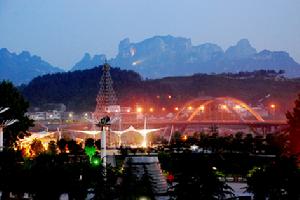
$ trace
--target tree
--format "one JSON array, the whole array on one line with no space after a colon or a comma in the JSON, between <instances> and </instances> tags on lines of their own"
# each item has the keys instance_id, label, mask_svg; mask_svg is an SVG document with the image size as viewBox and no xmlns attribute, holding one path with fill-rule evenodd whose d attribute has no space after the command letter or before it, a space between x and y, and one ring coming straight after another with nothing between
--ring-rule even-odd
<instances>
[{"instance_id":1,"label":"tree","mask_svg":"<svg viewBox=\"0 0 300 200\"><path fill-rule=\"evenodd\" d=\"M254 193L254 200L264 200L267 198L270 200L295 200L300 198L300 193L299 189L300 181L300 172L297 167L297 163L295 157L279 157L273 162L265 166L255 167L251 170L249 172L247 177L248 191Z\"/></svg>"},{"instance_id":2,"label":"tree","mask_svg":"<svg viewBox=\"0 0 300 200\"><path fill-rule=\"evenodd\" d=\"M91 147L95 145L95 140L92 138L87 138L85 141L85 146L87 146Z\"/></svg>"},{"instance_id":3,"label":"tree","mask_svg":"<svg viewBox=\"0 0 300 200\"><path fill-rule=\"evenodd\" d=\"M292 112L288 111L286 115L289 127L289 131L288 129L289 134L289 138L290 144L289 149L291 154L296 155L300 155L300 95L299 93L298 98L295 102L295 107L294 107Z\"/></svg>"},{"instance_id":4,"label":"tree","mask_svg":"<svg viewBox=\"0 0 300 200\"><path fill-rule=\"evenodd\" d=\"M222 199L226 199L226 196L233 196L232 190L225 182L220 180L221 174L211 166L208 162L204 160L200 160L198 156L193 154L187 153L186 155L182 154L180 158L176 158L174 165L174 170L175 180L178 184L175 186L174 195L175 199L181 200L192 199L218 200Z\"/></svg>"},{"instance_id":5,"label":"tree","mask_svg":"<svg viewBox=\"0 0 300 200\"><path fill-rule=\"evenodd\" d=\"M1 96L0 101L0 107L7 107L10 109L5 112L1 114L2 121L3 120L17 119L18 121L17 123L4 129L4 142L6 147L13 147L13 146L19 138L24 138L22 137L31 135L27 131L30 126L33 126L33 120L31 120L24 114L26 113L29 106L29 104L23 97L19 92L16 87L14 87L12 83L7 81L2 81L0 84L0 92Z\"/></svg>"},{"instance_id":6,"label":"tree","mask_svg":"<svg viewBox=\"0 0 300 200\"><path fill-rule=\"evenodd\" d=\"M57 146L55 142L56 141L50 141L48 145L48 153L54 155L56 155L57 151Z\"/></svg>"},{"instance_id":7,"label":"tree","mask_svg":"<svg viewBox=\"0 0 300 200\"><path fill-rule=\"evenodd\" d=\"M82 149L82 147L78 144L75 142L77 141L71 140L67 142L69 151L71 154L78 154Z\"/></svg>"},{"instance_id":8,"label":"tree","mask_svg":"<svg viewBox=\"0 0 300 200\"><path fill-rule=\"evenodd\" d=\"M35 156L39 155L40 154L45 150L43 145L41 141L36 139L34 139L30 146L31 148L31 150Z\"/></svg>"},{"instance_id":9,"label":"tree","mask_svg":"<svg viewBox=\"0 0 300 200\"><path fill-rule=\"evenodd\" d=\"M63 139L60 139L57 143L59 149L61 153L65 153L66 151L67 141L66 140L62 138Z\"/></svg>"}]
</instances>

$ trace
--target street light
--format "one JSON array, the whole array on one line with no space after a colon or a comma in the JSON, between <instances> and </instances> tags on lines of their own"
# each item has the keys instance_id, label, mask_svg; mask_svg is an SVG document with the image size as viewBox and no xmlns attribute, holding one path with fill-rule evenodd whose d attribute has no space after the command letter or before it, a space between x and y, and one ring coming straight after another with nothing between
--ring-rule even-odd
<instances>
[{"instance_id":1,"label":"street light","mask_svg":"<svg viewBox=\"0 0 300 200\"><path fill-rule=\"evenodd\" d=\"M110 125L111 125L110 121L110 117L108 116L104 116L106 117L103 117L97 125L97 126L101 128L101 158L103 161L102 163L103 167L106 167L106 130L109 129Z\"/></svg>"},{"instance_id":2,"label":"street light","mask_svg":"<svg viewBox=\"0 0 300 200\"><path fill-rule=\"evenodd\" d=\"M275 104L271 104L270 106L273 119L275 118L276 105Z\"/></svg>"},{"instance_id":3,"label":"street light","mask_svg":"<svg viewBox=\"0 0 300 200\"><path fill-rule=\"evenodd\" d=\"M142 113L143 109L142 107L137 107L136 111L139 113Z\"/></svg>"},{"instance_id":4,"label":"street light","mask_svg":"<svg viewBox=\"0 0 300 200\"><path fill-rule=\"evenodd\" d=\"M0 121L0 152L2 152L4 147L3 142L3 132L4 128L5 128L19 121L17 119L13 119L11 120L6 120ZM6 108L2 108L1 106L0 110L0 114L3 113L9 109L8 107Z\"/></svg>"}]
</instances>

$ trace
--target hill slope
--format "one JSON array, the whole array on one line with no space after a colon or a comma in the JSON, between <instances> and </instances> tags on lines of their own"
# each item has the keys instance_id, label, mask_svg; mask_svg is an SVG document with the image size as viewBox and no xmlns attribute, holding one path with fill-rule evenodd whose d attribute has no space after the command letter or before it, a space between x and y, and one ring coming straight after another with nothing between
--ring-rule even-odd
<instances>
[{"instance_id":1,"label":"hill slope","mask_svg":"<svg viewBox=\"0 0 300 200\"><path fill-rule=\"evenodd\" d=\"M259 100L270 94L269 100L263 103L267 104L271 102L279 104L278 108L284 112L292 106L297 94L300 90L300 80L279 80L273 76L269 76L262 72L250 73L211 75L201 74L185 77L171 77L153 80L142 80L138 74L132 71L122 70L118 68L112 68L111 72L115 88L119 102L122 106L130 106L134 107L137 103L143 105L156 107L161 106L173 108L175 106L179 106L194 98L202 96L231 96L245 101L249 104L256 105ZM68 110L79 111L93 111L96 103L95 99L99 89L99 83L102 72L100 67L87 70L46 75L34 79L21 91L34 107L47 103L63 103L67 105ZM168 99L168 95L172 95L172 99Z\"/></svg>"}]
</instances>

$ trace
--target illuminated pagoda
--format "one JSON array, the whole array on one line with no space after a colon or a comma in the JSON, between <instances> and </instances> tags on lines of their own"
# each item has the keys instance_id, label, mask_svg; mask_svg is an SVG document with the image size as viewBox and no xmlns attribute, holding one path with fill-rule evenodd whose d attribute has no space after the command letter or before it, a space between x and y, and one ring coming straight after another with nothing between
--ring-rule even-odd
<instances>
[{"instance_id":1,"label":"illuminated pagoda","mask_svg":"<svg viewBox=\"0 0 300 200\"><path fill-rule=\"evenodd\" d=\"M103 73L100 82L100 89L96 99L96 108L94 114L94 116L95 120L99 120L102 117L107 115L111 115L113 113L119 113L120 111L120 107L117 103L117 99L116 94L113 88L113 82L110 73L110 65L106 62L105 62L102 69Z\"/></svg>"}]
</instances>

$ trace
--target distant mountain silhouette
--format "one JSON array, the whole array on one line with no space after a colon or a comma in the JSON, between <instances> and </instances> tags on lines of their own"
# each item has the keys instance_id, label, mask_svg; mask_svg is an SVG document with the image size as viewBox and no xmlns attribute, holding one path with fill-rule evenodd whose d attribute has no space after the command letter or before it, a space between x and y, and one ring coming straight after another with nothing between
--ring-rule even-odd
<instances>
[{"instance_id":1,"label":"distant mountain silhouette","mask_svg":"<svg viewBox=\"0 0 300 200\"><path fill-rule=\"evenodd\" d=\"M72 67L71 71L80 70L88 69L89 68L94 67L100 65L102 65L106 60L106 56L103 54L99 55L95 55L92 59L89 53L85 53L84 57Z\"/></svg>"},{"instance_id":2,"label":"distant mountain silhouette","mask_svg":"<svg viewBox=\"0 0 300 200\"><path fill-rule=\"evenodd\" d=\"M137 43L133 43L127 38L120 42L117 56L108 61L113 65L125 69L133 70L148 78L158 78L167 76L190 75L196 73L215 73L249 71L263 69L286 70L286 75L291 77L300 76L300 65L291 58L287 52L281 51L271 51L265 50L258 52L251 45L247 39L243 39L237 42L237 44L230 47L225 51L219 46L215 44L209 43L202 44L197 46L193 46L190 39L179 37L169 36L156 36ZM89 59L84 59L80 62L80 69L85 69L94 67L103 63L103 59L95 60L96 55L92 60L89 55ZM73 70L77 69L78 63L73 68ZM99 56L105 58L104 54Z\"/></svg>"},{"instance_id":3,"label":"distant mountain silhouette","mask_svg":"<svg viewBox=\"0 0 300 200\"><path fill-rule=\"evenodd\" d=\"M289 77L300 77L300 66L287 52L281 51L274 51L264 50L258 53L247 39L242 39L235 44L224 51L218 44L206 43L194 46L189 39L181 37L175 37L169 35L165 36L156 36L133 44L128 38L122 40L119 44L117 57L107 60L112 66L135 71L142 75L145 78L158 78L170 76L185 76L197 73L235 73L245 71L251 71L263 69L268 70L284 70ZM19 54L12 53L4 48L0 50L0 80L7 79L18 85L23 83L27 83L35 77L41 75L50 73L63 72L63 70L53 66L39 57L31 54L25 50ZM92 56L87 52L81 60L74 65L71 71L89 69L103 64L106 59L106 55L102 54Z\"/></svg>"},{"instance_id":4,"label":"distant mountain silhouette","mask_svg":"<svg viewBox=\"0 0 300 200\"><path fill-rule=\"evenodd\" d=\"M27 51L23 51L22 53L18 54L13 53L9 52L5 47L0 50L0 80L6 79L11 81L15 84L18 85L23 83L27 83L35 77L41 75L50 73L63 72L61 68L54 67L50 64L44 61L39 57L31 54Z\"/></svg>"}]
</instances>

